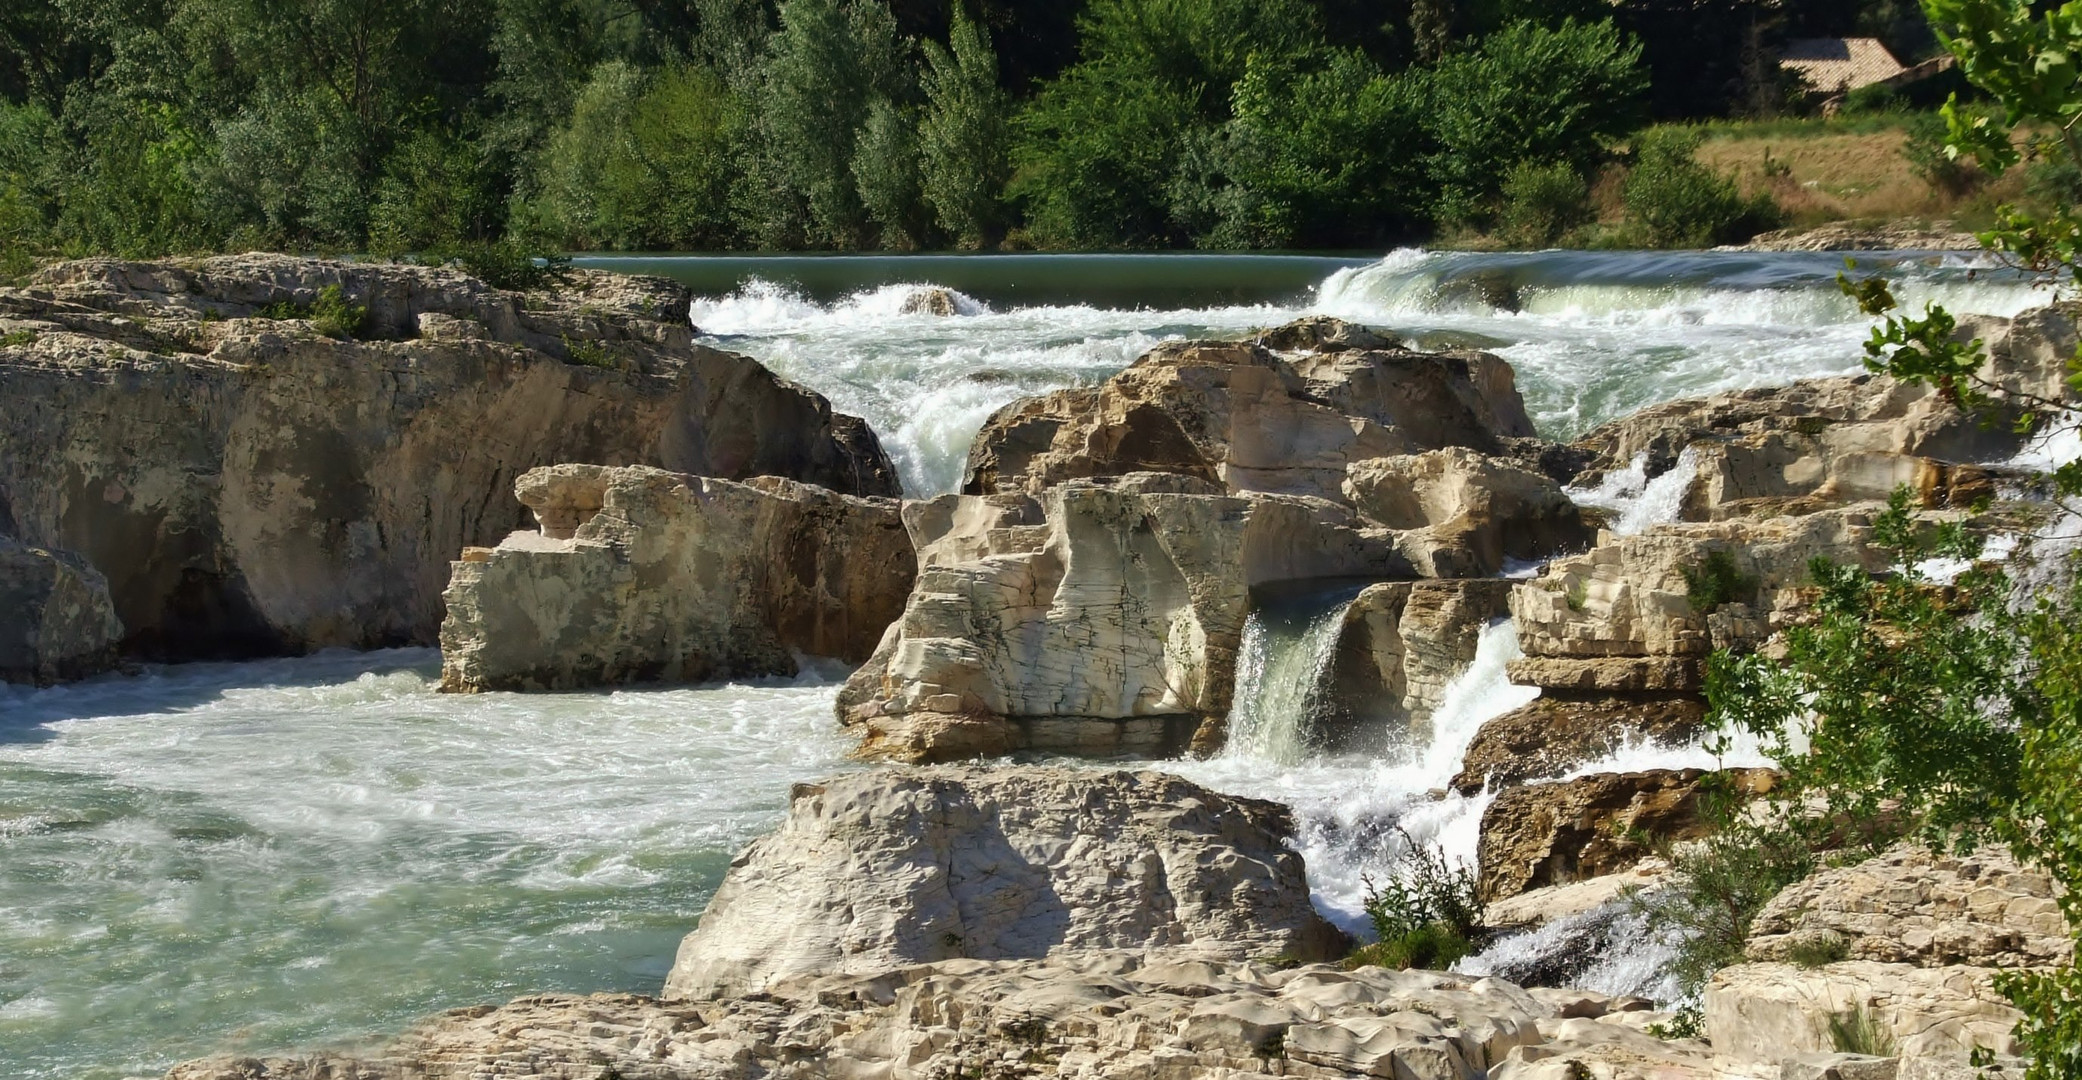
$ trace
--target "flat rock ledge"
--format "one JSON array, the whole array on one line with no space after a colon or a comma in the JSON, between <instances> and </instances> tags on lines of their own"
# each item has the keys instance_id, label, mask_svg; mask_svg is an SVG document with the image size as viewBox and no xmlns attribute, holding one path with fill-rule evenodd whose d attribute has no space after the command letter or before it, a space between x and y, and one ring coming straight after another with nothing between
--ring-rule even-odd
<instances>
[{"instance_id":1,"label":"flat rock ledge","mask_svg":"<svg viewBox=\"0 0 2082 1080\"><path fill-rule=\"evenodd\" d=\"M626 995L524 997L500 1008L459 1009L435 1018L376 1055L205 1059L175 1067L166 1080L454 1080L525 1076L596 1080L762 1080L766 1078L876 1078L924 1080L1058 1076L1133 1080L1378 1077L1411 1080L1558 1080L1587 1076L1623 1080L1699 1080L1723 1074L1703 1042L1657 1040L1640 1029L1656 1015L1596 994L1529 992L1504 981L1440 973L1177 959L1134 952L1102 951L1023 961L953 960L868 973L792 978L756 995L718 1000L662 1000Z\"/></svg>"},{"instance_id":2,"label":"flat rock ledge","mask_svg":"<svg viewBox=\"0 0 2082 1080\"><path fill-rule=\"evenodd\" d=\"M761 992L789 977L860 972L949 959L1027 959L1090 949L1167 949L1209 958L1323 960L1342 955L1348 943L1311 906L1302 860L1287 844L1295 829L1288 809L1273 802L1224 796L1168 774L1035 767L884 769L795 787L784 825L748 847L734 862L694 933L685 940L664 988L668 997L712 997Z\"/></svg>"},{"instance_id":3,"label":"flat rock ledge","mask_svg":"<svg viewBox=\"0 0 2082 1080\"><path fill-rule=\"evenodd\" d=\"M901 613L915 574L915 556L895 499L859 498L772 476L740 483L637 466L617 468L568 464L530 470L516 482L516 496L534 512L540 531L517 531L495 548L469 548L453 566L441 635L444 691L561 690L638 681L691 681L795 673L798 653L858 663L870 655L886 627Z\"/></svg>"}]
</instances>

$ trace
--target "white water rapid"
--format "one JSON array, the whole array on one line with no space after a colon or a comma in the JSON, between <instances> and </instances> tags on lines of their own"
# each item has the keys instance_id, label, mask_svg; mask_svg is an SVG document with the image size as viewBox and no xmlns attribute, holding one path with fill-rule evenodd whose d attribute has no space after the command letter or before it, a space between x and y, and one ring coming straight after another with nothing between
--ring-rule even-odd
<instances>
[{"instance_id":1,"label":"white water rapid","mask_svg":"<svg viewBox=\"0 0 2082 1080\"><path fill-rule=\"evenodd\" d=\"M791 783L852 768L831 712L837 672L795 681L560 695L437 695L431 650L148 669L54 689L0 688L0 1076L25 1080L105 1080L156 1073L186 1056L365 1043L439 1009L538 991L653 991L736 850L779 820ZM955 489L970 439L991 411L1021 396L1104 380L1158 341L1273 325L1312 311L1388 327L1419 345L1489 347L1511 361L1542 433L1564 437L1641 406L1693 393L1858 369L1867 324L1836 291L1837 255L1710 253L1395 254L1381 260L1211 256L1031 256L946 259L620 260L626 270L712 262L752 268L702 293L690 313L707 341L751 354L871 422L917 496ZM1281 629L1261 619L1262 659L1239 696L1237 746L1214 760L1155 763L1224 790L1292 803L1318 903L1346 926L1362 926L1363 875L1391 860L1395 825L1471 860L1485 796L1438 795L1481 722L1532 699L1503 676L1517 640L1508 622L1489 627L1424 744L1393 753L1327 754L1311 742L1307 696L1290 690L1321 669L1334 597ZM2009 315L2045 297L1958 256L1871 255L1898 280L1903 301ZM1675 512L1654 480L1621 477L1601 497L1620 519L1642 525ZM960 289L953 317L903 313L913 280ZM1695 748L1627 750L1599 768L1712 762ZM854 275L841 289L774 284L803 269ZM1612 951L1614 970L1649 967L1653 956Z\"/></svg>"}]
</instances>

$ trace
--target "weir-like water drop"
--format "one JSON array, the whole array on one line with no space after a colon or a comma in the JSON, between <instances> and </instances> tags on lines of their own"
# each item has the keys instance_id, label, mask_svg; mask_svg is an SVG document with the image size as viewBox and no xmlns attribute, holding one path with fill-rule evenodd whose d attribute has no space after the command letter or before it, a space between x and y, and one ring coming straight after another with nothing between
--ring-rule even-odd
<instances>
[{"instance_id":1,"label":"weir-like water drop","mask_svg":"<svg viewBox=\"0 0 2082 1080\"><path fill-rule=\"evenodd\" d=\"M1237 663L1234 703L1229 720L1227 754L1247 760L1287 766L1296 765L1322 750L1321 724L1328 704L1324 698L1344 619L1357 590L1350 588L1258 608L1247 619Z\"/></svg>"}]
</instances>

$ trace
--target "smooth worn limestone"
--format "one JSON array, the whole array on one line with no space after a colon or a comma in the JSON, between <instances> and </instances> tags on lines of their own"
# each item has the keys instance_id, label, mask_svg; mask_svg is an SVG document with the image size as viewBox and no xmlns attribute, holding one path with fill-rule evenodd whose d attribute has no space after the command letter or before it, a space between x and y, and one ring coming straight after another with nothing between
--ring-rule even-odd
<instances>
[{"instance_id":1,"label":"smooth worn limestone","mask_svg":"<svg viewBox=\"0 0 2082 1080\"><path fill-rule=\"evenodd\" d=\"M1356 1080L1365 1076L1393 1080L1691 1080L1760 1074L1727 1071L1705 1043L1645 1035L1638 1002L1593 994L1529 992L1507 982L1446 973L1309 965L1295 966L1097 950L1033 960L950 960L865 973L791 977L754 996L663 1001L631 995L539 996L441 1014L373 1055L205 1059L175 1067L166 1080L452 1080L516 1076L658 1080L807 1080L846 1077L947 1080L957 1077L1087 1077L1108 1080Z\"/></svg>"},{"instance_id":2,"label":"smooth worn limestone","mask_svg":"<svg viewBox=\"0 0 2082 1080\"><path fill-rule=\"evenodd\" d=\"M564 461L648 465L713 477L785 476L851 493L895 494L894 470L863 423L833 414L823 397L777 378L752 359L694 345L681 287L596 274L555 295L502 292L451 269L252 255L150 263L93 260L46 266L25 287L0 289L0 334L34 336L0 351L0 522L27 546L72 553L103 574L131 656L188 659L434 642L450 563L464 547L492 545L524 523L508 492L524 471ZM368 313L354 341L324 337L297 315L331 285Z\"/></svg>"},{"instance_id":3,"label":"smooth worn limestone","mask_svg":"<svg viewBox=\"0 0 2082 1080\"><path fill-rule=\"evenodd\" d=\"M1271 331L1266 339L1307 347L1307 351L1279 353L1257 342L1198 341L1162 344L1098 387L1065 390L1016 402L991 417L972 443L965 492L1036 494L1068 480L1153 471L1196 477L1233 493L1265 492L1337 498L1352 463L1458 445L1494 454L1534 434L1508 363L1483 353L1428 354L1378 346L1346 348L1353 340L1379 341L1364 329L1312 327Z\"/></svg>"},{"instance_id":4,"label":"smooth worn limestone","mask_svg":"<svg viewBox=\"0 0 2082 1080\"><path fill-rule=\"evenodd\" d=\"M1225 495L1208 483L1176 475L1136 474L1113 481L1070 481L1041 496L947 496L906 514L923 564L905 610L838 698L839 718L861 734L863 756L913 761L945 760L1035 747L1093 753L1176 751L1228 712L1235 662L1255 586L1282 581L1341 576L1407 577L1410 570L1386 531L1370 526L1339 504L1303 496Z\"/></svg>"},{"instance_id":5,"label":"smooth worn limestone","mask_svg":"<svg viewBox=\"0 0 2082 1080\"><path fill-rule=\"evenodd\" d=\"M442 634L444 691L562 690L635 681L692 681L794 673L798 653L862 662L902 609L915 573L915 557L895 500L855 497L769 476L742 483L670 473L652 468L560 465L529 471L516 483L517 496L535 513L542 531L514 533L494 549L469 549L453 567Z\"/></svg>"},{"instance_id":6,"label":"smooth worn limestone","mask_svg":"<svg viewBox=\"0 0 2082 1080\"><path fill-rule=\"evenodd\" d=\"M1033 959L1064 951L1131 948L1176 950L1212 958L1286 957L1316 961L1341 954L1345 939L1312 908L1300 858L1286 846L1294 827L1288 810L1274 803L1224 796L1166 774L1038 768L941 768L879 770L796 787L785 824L737 857L695 931L685 939L664 990L668 997L711 997L756 992L794 976L847 973L946 959Z\"/></svg>"}]
</instances>

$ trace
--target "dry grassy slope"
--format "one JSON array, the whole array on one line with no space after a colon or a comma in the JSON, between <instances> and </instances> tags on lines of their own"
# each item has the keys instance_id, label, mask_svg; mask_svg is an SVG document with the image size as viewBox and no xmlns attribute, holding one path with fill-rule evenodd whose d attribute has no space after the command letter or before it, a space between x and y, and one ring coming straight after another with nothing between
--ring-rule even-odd
<instances>
[{"instance_id":1,"label":"dry grassy slope","mask_svg":"<svg viewBox=\"0 0 2082 1080\"><path fill-rule=\"evenodd\" d=\"M2014 176L1959 199L1935 190L1915 174L1902 152L1907 134L1899 128L1869 132L1751 135L1729 134L1708 138L1695 154L1701 163L1736 178L1745 193L1768 189L1795 224L1811 224L1840 219L1879 219L1978 218L1997 202L2016 196Z\"/></svg>"}]
</instances>

